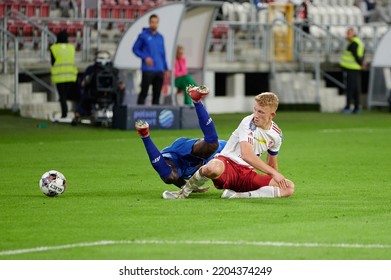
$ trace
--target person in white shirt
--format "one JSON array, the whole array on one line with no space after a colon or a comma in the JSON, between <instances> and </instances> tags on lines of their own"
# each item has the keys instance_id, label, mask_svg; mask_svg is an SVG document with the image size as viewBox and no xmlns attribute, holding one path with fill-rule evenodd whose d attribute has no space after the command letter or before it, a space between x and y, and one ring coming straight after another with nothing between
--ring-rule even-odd
<instances>
[{"instance_id":1,"label":"person in white shirt","mask_svg":"<svg viewBox=\"0 0 391 280\"><path fill-rule=\"evenodd\" d=\"M243 119L237 129L233 132L224 149L205 165L200 168L187 182L185 186L179 191L173 192L165 191L162 198L169 199L187 198L191 192L211 179L217 189L224 189L221 198L246 198L269 197L286 197L291 196L294 192L294 183L290 180L286 179L282 174L278 172L278 163L277 158L282 142L282 132L273 120L276 114L279 102L278 97L273 93L269 92L265 92L255 96L253 113ZM261 159L262 154L267 153L266 162ZM264 173L257 173L258 170Z\"/></svg>"}]
</instances>

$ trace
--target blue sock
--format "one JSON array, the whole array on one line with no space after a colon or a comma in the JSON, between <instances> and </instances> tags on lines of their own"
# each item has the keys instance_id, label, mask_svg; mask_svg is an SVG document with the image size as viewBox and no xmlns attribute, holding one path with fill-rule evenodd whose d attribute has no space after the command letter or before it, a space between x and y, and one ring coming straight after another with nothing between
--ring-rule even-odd
<instances>
[{"instance_id":1,"label":"blue sock","mask_svg":"<svg viewBox=\"0 0 391 280\"><path fill-rule=\"evenodd\" d=\"M204 135L204 138L205 142L209 143L213 143L218 141L218 138L216 129L213 121L206 110L201 101L197 103L193 103L198 117L200 127Z\"/></svg>"},{"instance_id":2,"label":"blue sock","mask_svg":"<svg viewBox=\"0 0 391 280\"><path fill-rule=\"evenodd\" d=\"M151 163L153 167L157 172L160 176L162 178L168 178L172 171L172 169L166 162L163 156L157 148L149 136L142 138L142 139L148 155Z\"/></svg>"}]
</instances>

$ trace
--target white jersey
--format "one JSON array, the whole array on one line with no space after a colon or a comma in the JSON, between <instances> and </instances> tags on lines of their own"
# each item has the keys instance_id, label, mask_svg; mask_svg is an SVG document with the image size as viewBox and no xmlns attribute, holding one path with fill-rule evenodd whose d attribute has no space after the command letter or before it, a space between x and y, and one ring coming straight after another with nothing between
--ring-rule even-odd
<instances>
[{"instance_id":1,"label":"white jersey","mask_svg":"<svg viewBox=\"0 0 391 280\"><path fill-rule=\"evenodd\" d=\"M265 130L255 126L253 119L253 114L243 118L243 119L237 129L233 132L224 148L219 154L230 158L241 165L251 166L241 158L241 151L239 143L244 141L250 143L253 147L254 153L259 157L261 157L263 153L267 152L272 155L277 155L281 146L282 142L282 132L279 128L276 123L272 122L272 124L269 130Z\"/></svg>"}]
</instances>

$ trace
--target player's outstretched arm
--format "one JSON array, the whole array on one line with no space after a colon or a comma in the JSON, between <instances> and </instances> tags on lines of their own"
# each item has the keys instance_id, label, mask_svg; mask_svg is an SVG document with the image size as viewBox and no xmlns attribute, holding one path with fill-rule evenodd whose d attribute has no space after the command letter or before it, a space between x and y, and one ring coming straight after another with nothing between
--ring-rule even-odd
<instances>
[{"instance_id":1,"label":"player's outstretched arm","mask_svg":"<svg viewBox=\"0 0 391 280\"><path fill-rule=\"evenodd\" d=\"M250 143L243 141L241 142L240 143L241 153L242 159L252 166L256 169L272 176L274 180L278 183L279 187L283 188L287 188L288 186L285 177L276 170L254 154L253 147Z\"/></svg>"}]
</instances>

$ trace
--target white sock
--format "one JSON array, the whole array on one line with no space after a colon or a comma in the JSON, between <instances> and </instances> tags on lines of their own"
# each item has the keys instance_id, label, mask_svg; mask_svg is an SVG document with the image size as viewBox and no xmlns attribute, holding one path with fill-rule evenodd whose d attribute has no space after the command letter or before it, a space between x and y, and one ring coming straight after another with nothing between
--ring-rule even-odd
<instances>
[{"instance_id":1,"label":"white sock","mask_svg":"<svg viewBox=\"0 0 391 280\"><path fill-rule=\"evenodd\" d=\"M239 198L269 198L280 197L280 192L279 187L271 186L265 186L256 190L247 192L237 192L235 196Z\"/></svg>"},{"instance_id":2,"label":"white sock","mask_svg":"<svg viewBox=\"0 0 391 280\"><path fill-rule=\"evenodd\" d=\"M185 186L183 187L183 191L186 197L187 196L192 192L192 191L205 184L205 183L210 179L206 177L201 175L198 169L193 175L187 182Z\"/></svg>"}]
</instances>

